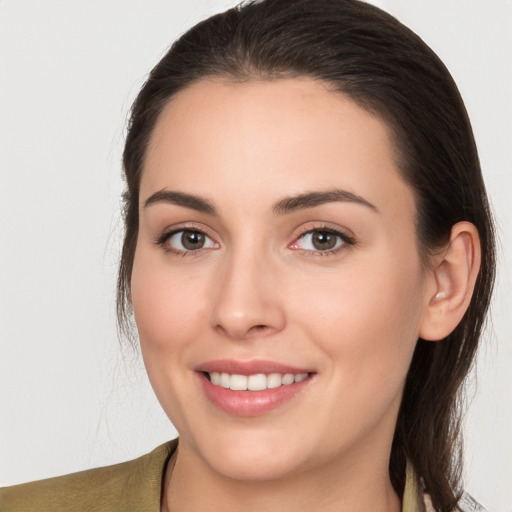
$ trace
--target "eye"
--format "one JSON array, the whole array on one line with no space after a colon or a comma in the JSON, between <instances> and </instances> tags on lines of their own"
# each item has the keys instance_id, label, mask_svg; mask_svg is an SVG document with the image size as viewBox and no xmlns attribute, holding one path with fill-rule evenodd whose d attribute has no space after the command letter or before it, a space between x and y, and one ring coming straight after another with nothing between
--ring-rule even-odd
<instances>
[{"instance_id":1,"label":"eye","mask_svg":"<svg viewBox=\"0 0 512 512\"><path fill-rule=\"evenodd\" d=\"M314 229L302 234L292 245L291 248L315 252L331 252L341 248L346 245L353 245L355 241L345 234L332 229L323 229Z\"/></svg>"},{"instance_id":2,"label":"eye","mask_svg":"<svg viewBox=\"0 0 512 512\"><path fill-rule=\"evenodd\" d=\"M162 240L162 245L166 245L169 250L180 253L190 252L205 249L215 248L219 245L215 242L207 235L203 232L198 230L182 229L183 230L175 231L165 236L164 240Z\"/></svg>"}]
</instances>

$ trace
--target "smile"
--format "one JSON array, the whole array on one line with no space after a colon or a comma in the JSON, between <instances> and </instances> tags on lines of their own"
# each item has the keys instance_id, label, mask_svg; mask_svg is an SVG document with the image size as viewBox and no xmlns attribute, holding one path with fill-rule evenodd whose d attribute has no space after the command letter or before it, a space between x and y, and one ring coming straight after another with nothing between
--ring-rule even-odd
<instances>
[{"instance_id":1,"label":"smile","mask_svg":"<svg viewBox=\"0 0 512 512\"><path fill-rule=\"evenodd\" d=\"M289 373L272 373L268 374L260 373L249 375L231 374L224 372L208 372L207 375L211 383L222 388L238 391L262 391L268 389L272 389L301 382L308 377L308 373L301 373L297 374Z\"/></svg>"},{"instance_id":2,"label":"smile","mask_svg":"<svg viewBox=\"0 0 512 512\"><path fill-rule=\"evenodd\" d=\"M207 400L218 409L232 416L255 417L283 407L288 403L294 403L317 379L317 373L308 368L299 368L270 361L261 361L243 362L231 360L217 360L203 364L195 368L195 373Z\"/></svg>"}]
</instances>

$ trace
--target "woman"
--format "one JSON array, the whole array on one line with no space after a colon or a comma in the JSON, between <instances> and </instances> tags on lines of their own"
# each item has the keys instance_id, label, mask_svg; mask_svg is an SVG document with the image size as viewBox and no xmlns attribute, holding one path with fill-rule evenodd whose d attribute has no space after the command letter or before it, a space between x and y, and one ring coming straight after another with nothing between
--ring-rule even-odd
<instances>
[{"instance_id":1,"label":"woman","mask_svg":"<svg viewBox=\"0 0 512 512\"><path fill-rule=\"evenodd\" d=\"M146 367L158 399L180 434L179 448L171 442L138 461L2 491L4 503L44 508L202 510L230 509L413 510L453 510L463 505L459 480L458 441L460 387L470 367L490 297L494 273L494 247L492 226L471 130L460 96L446 69L417 36L378 9L356 1L265 1L236 8L203 22L184 35L154 69L134 104L124 154L126 181L126 231L119 277L119 314L126 327L132 307Z\"/></svg>"}]
</instances>

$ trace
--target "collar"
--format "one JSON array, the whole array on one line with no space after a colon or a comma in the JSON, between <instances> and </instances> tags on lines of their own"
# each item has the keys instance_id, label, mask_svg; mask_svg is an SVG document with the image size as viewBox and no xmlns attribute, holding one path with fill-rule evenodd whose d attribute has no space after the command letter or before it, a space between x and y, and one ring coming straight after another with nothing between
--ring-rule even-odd
<instances>
[{"instance_id":1,"label":"collar","mask_svg":"<svg viewBox=\"0 0 512 512\"><path fill-rule=\"evenodd\" d=\"M406 461L406 472L405 485L402 503L402 512L434 512L429 495L424 493L423 485L422 485L409 460Z\"/></svg>"}]
</instances>

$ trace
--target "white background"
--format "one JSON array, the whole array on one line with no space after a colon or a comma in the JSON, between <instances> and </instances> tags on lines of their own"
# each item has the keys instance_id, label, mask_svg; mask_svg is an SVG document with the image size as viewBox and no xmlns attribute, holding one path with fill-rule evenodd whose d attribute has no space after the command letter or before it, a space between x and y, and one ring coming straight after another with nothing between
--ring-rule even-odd
<instances>
[{"instance_id":1,"label":"white background","mask_svg":"<svg viewBox=\"0 0 512 512\"><path fill-rule=\"evenodd\" d=\"M153 396L136 351L119 345L116 337L114 295L117 261L121 241L119 205L122 187L120 161L126 117L131 104L147 73L177 36L201 18L235 4L226 0L107 0L0 0L0 299L0 485L18 483L134 458L176 434ZM510 291L512 283L512 208L510 204L512 189L512 1L504 0L374 0L418 32L445 61L459 85L471 117L499 229L500 243L499 281L492 317L478 360L478 382L466 426L467 447L466 456L467 490L490 509L497 512L512 512L511 476L512 472L512 304Z\"/></svg>"}]
</instances>

